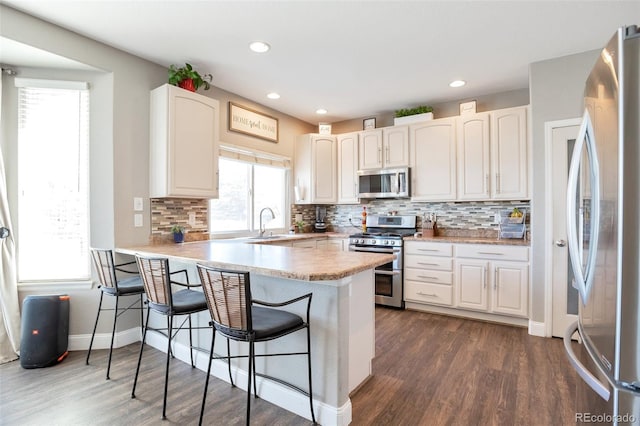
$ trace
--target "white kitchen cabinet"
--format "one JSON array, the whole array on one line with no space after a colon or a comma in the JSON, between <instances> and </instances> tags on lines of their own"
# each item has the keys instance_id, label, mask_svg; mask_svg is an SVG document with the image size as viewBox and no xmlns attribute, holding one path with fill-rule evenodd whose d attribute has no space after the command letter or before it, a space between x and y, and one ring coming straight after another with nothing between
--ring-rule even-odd
<instances>
[{"instance_id":1,"label":"white kitchen cabinet","mask_svg":"<svg viewBox=\"0 0 640 426\"><path fill-rule=\"evenodd\" d=\"M407 241L405 245L404 264L404 295L405 301L438 305L453 306L453 273L452 244L415 241Z\"/></svg>"},{"instance_id":2,"label":"white kitchen cabinet","mask_svg":"<svg viewBox=\"0 0 640 426\"><path fill-rule=\"evenodd\" d=\"M218 198L219 108L219 102L214 99L191 92L169 84L166 84L150 92L150 198L170 197L189 198Z\"/></svg>"},{"instance_id":3,"label":"white kitchen cabinet","mask_svg":"<svg viewBox=\"0 0 640 426\"><path fill-rule=\"evenodd\" d=\"M295 203L300 204L325 204L337 202L337 145L335 136L313 134L308 134L298 137L295 149L295 177L294 182L295 188Z\"/></svg>"},{"instance_id":4,"label":"white kitchen cabinet","mask_svg":"<svg viewBox=\"0 0 640 426\"><path fill-rule=\"evenodd\" d=\"M457 128L457 158L458 162L457 168L458 200L481 200L490 198L490 148L489 113L480 113L459 116Z\"/></svg>"},{"instance_id":5,"label":"white kitchen cabinet","mask_svg":"<svg viewBox=\"0 0 640 426\"><path fill-rule=\"evenodd\" d=\"M451 201L456 199L456 118L445 118L409 126L410 163L411 167L411 201Z\"/></svg>"},{"instance_id":6,"label":"white kitchen cabinet","mask_svg":"<svg viewBox=\"0 0 640 426\"><path fill-rule=\"evenodd\" d=\"M517 107L492 111L490 115L491 119L491 171L492 175L491 186L491 198L495 199L516 200L529 198L529 183L527 129L527 107Z\"/></svg>"},{"instance_id":7,"label":"white kitchen cabinet","mask_svg":"<svg viewBox=\"0 0 640 426\"><path fill-rule=\"evenodd\" d=\"M365 131L359 133L359 169L363 170L370 169L378 169L383 167L383 134L382 129L376 129Z\"/></svg>"},{"instance_id":8,"label":"white kitchen cabinet","mask_svg":"<svg viewBox=\"0 0 640 426\"><path fill-rule=\"evenodd\" d=\"M343 134L337 136L337 147L338 153L337 157L338 163L337 167L338 177L338 189L337 200L338 204L355 204L359 203L358 192L358 179L357 175L358 165L358 132Z\"/></svg>"},{"instance_id":9,"label":"white kitchen cabinet","mask_svg":"<svg viewBox=\"0 0 640 426\"><path fill-rule=\"evenodd\" d=\"M455 245L455 273L456 307L492 313L526 318L528 314L529 268L529 248L517 246L459 244Z\"/></svg>"},{"instance_id":10,"label":"white kitchen cabinet","mask_svg":"<svg viewBox=\"0 0 640 426\"><path fill-rule=\"evenodd\" d=\"M409 126L393 126L383 128L383 167L386 168L405 167L409 166Z\"/></svg>"},{"instance_id":11,"label":"white kitchen cabinet","mask_svg":"<svg viewBox=\"0 0 640 426\"><path fill-rule=\"evenodd\" d=\"M408 137L409 133L408 126L393 126L384 128L360 132L359 137L359 169L363 170L372 169L404 167L409 166L409 148Z\"/></svg>"},{"instance_id":12,"label":"white kitchen cabinet","mask_svg":"<svg viewBox=\"0 0 640 426\"><path fill-rule=\"evenodd\" d=\"M458 189L458 200L486 200L493 199L516 200L529 198L528 189L528 174L527 107L518 107L469 115L460 116L458 120L458 171L457 175Z\"/></svg>"}]
</instances>

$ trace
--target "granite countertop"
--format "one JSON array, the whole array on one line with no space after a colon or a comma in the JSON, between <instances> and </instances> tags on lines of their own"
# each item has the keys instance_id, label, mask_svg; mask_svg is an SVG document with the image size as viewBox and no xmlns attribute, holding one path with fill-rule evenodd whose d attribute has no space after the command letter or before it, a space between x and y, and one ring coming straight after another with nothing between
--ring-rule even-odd
<instances>
[{"instance_id":1,"label":"granite countertop","mask_svg":"<svg viewBox=\"0 0 640 426\"><path fill-rule=\"evenodd\" d=\"M349 238L349 234L334 232L325 232L323 233L306 233L284 234L277 234L265 238L245 237L229 240L230 242L237 241L254 244L276 244L285 241L298 241L303 240L326 239L332 238L341 239Z\"/></svg>"},{"instance_id":2,"label":"granite countertop","mask_svg":"<svg viewBox=\"0 0 640 426\"><path fill-rule=\"evenodd\" d=\"M500 239L496 237L463 236L436 236L434 237L405 237L404 240L407 241L441 242L465 244L482 244L499 245L522 246L530 246L530 241L523 239Z\"/></svg>"},{"instance_id":3,"label":"granite countertop","mask_svg":"<svg viewBox=\"0 0 640 426\"><path fill-rule=\"evenodd\" d=\"M208 240L182 243L181 244L153 245L116 248L117 252L130 255L140 254L147 255L164 256L177 260L201 263L205 265L223 268L246 270L256 274L308 281L320 281L337 280L388 263L394 259L394 255L388 254L349 252L341 252L337 256L335 251L288 247L266 244L225 243ZM313 236L318 234L307 234Z\"/></svg>"}]
</instances>

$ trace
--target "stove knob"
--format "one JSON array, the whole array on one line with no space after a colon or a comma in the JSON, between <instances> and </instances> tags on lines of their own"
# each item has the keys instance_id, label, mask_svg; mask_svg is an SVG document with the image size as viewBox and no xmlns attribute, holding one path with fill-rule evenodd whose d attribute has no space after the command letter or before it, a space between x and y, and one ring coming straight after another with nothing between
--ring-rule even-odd
<instances>
[{"instance_id":1,"label":"stove knob","mask_svg":"<svg viewBox=\"0 0 640 426\"><path fill-rule=\"evenodd\" d=\"M387 244L391 245L395 245L396 241L395 240L391 240L387 242L389 243Z\"/></svg>"},{"instance_id":2,"label":"stove knob","mask_svg":"<svg viewBox=\"0 0 640 426\"><path fill-rule=\"evenodd\" d=\"M386 245L390 244L389 243L389 241L388 240L384 240L383 244Z\"/></svg>"}]
</instances>

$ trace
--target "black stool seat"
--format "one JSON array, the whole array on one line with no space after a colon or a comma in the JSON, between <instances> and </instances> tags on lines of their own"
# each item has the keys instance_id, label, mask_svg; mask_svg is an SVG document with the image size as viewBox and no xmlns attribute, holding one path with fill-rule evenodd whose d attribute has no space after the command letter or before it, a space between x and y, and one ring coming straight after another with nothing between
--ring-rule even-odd
<instances>
[{"instance_id":1,"label":"black stool seat","mask_svg":"<svg viewBox=\"0 0 640 426\"><path fill-rule=\"evenodd\" d=\"M173 303L172 306L172 315L179 315L199 312L207 309L205 297L203 292L185 289L173 293L172 298ZM164 314L169 314L171 307L168 305L149 302L152 309Z\"/></svg>"},{"instance_id":2,"label":"black stool seat","mask_svg":"<svg viewBox=\"0 0 640 426\"><path fill-rule=\"evenodd\" d=\"M101 291L105 293L105 294L122 296L126 295L139 294L144 293L144 287L141 278L138 276L119 280L117 282L117 287L113 287L101 286Z\"/></svg>"}]
</instances>

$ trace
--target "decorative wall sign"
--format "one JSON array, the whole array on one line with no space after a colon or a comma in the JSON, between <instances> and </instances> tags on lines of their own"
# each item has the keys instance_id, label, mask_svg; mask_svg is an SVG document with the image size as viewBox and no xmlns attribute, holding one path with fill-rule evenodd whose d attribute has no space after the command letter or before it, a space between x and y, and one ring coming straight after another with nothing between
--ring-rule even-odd
<instances>
[{"instance_id":1,"label":"decorative wall sign","mask_svg":"<svg viewBox=\"0 0 640 426\"><path fill-rule=\"evenodd\" d=\"M363 120L363 130L368 130L377 128L376 127L376 119L374 118L368 118Z\"/></svg>"},{"instance_id":2,"label":"decorative wall sign","mask_svg":"<svg viewBox=\"0 0 640 426\"><path fill-rule=\"evenodd\" d=\"M329 124L320 123L319 126L319 134L324 135L331 135L332 126Z\"/></svg>"},{"instance_id":3,"label":"decorative wall sign","mask_svg":"<svg viewBox=\"0 0 640 426\"><path fill-rule=\"evenodd\" d=\"M228 126L228 130L260 138L277 143L279 135L278 119L236 104L229 102L228 117L229 117Z\"/></svg>"},{"instance_id":4,"label":"decorative wall sign","mask_svg":"<svg viewBox=\"0 0 640 426\"><path fill-rule=\"evenodd\" d=\"M476 101L469 101L471 102L460 103L460 115L467 114L472 114L476 113Z\"/></svg>"}]
</instances>

